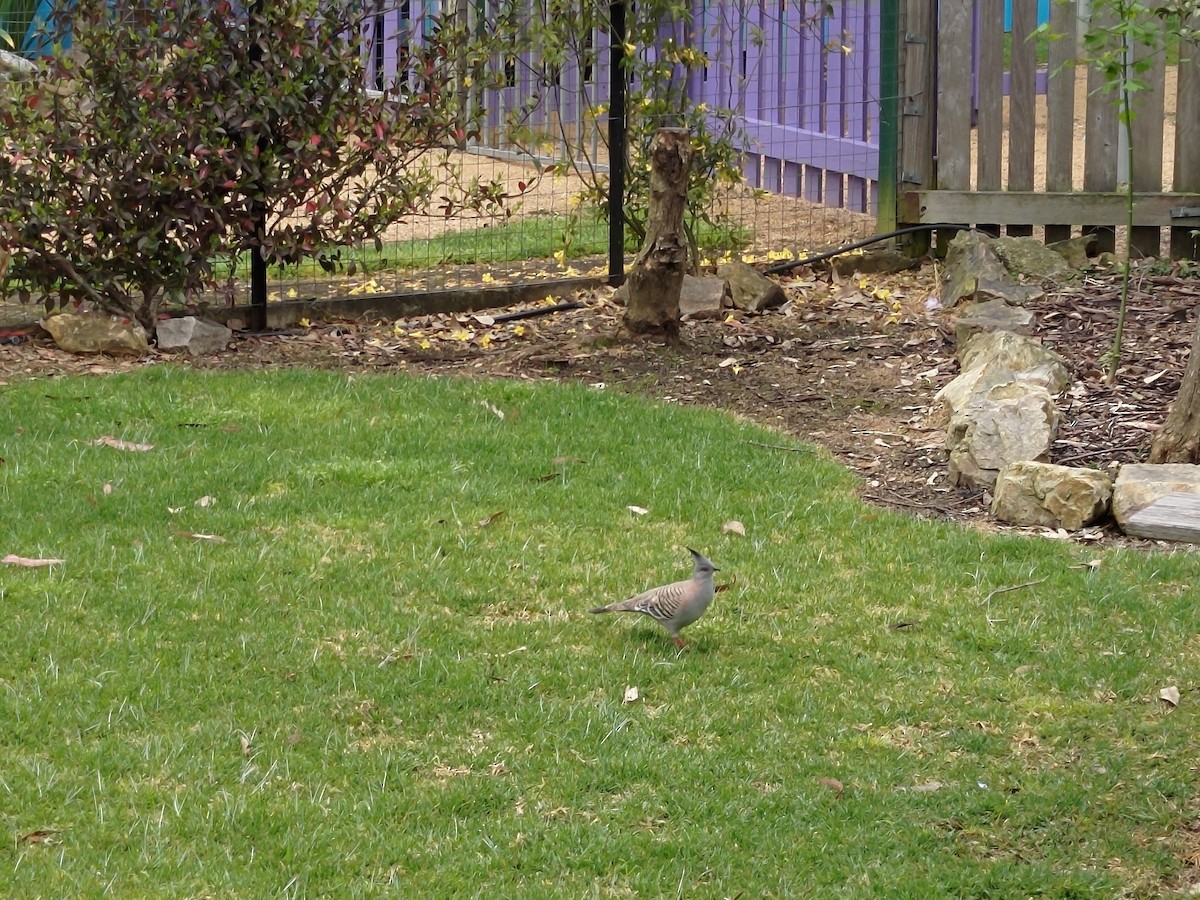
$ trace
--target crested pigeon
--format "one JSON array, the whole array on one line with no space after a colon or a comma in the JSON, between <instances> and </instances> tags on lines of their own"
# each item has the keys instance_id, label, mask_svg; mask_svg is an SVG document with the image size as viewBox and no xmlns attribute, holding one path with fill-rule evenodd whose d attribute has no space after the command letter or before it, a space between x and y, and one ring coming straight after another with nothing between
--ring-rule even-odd
<instances>
[{"instance_id":1,"label":"crested pigeon","mask_svg":"<svg viewBox=\"0 0 1200 900\"><path fill-rule=\"evenodd\" d=\"M713 600L715 592L713 573L718 570L707 558L688 548L694 559L694 571L690 579L650 589L628 599L589 610L594 614L613 612L637 612L650 616L665 628L679 648L685 645L679 633L681 629L700 618Z\"/></svg>"}]
</instances>

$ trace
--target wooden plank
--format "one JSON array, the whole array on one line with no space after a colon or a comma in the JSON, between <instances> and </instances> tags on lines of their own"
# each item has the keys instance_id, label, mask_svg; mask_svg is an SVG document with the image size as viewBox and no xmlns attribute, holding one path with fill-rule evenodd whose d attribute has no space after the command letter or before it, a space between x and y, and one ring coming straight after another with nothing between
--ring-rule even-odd
<instances>
[{"instance_id":1,"label":"wooden plank","mask_svg":"<svg viewBox=\"0 0 1200 900\"><path fill-rule=\"evenodd\" d=\"M939 189L968 190L971 186L970 182L972 91L972 0L943 0L938 5L940 20L937 35L938 74L937 79L937 165L936 184Z\"/></svg>"},{"instance_id":2,"label":"wooden plank","mask_svg":"<svg viewBox=\"0 0 1200 900\"><path fill-rule=\"evenodd\" d=\"M1074 133L1074 101L1077 70L1072 63L1076 57L1078 11L1076 2L1051 3L1049 26L1052 33L1061 37L1050 42L1048 50L1047 109L1046 191L1069 191L1073 189ZM1071 238L1071 226L1066 224L1046 224L1046 241L1051 242Z\"/></svg>"},{"instance_id":3,"label":"wooden plank","mask_svg":"<svg viewBox=\"0 0 1200 900\"><path fill-rule=\"evenodd\" d=\"M1000 190L1003 186L1003 90L1004 0L980 0L978 7L978 29L979 51L977 79L976 186L979 190ZM995 234L999 233L998 226L980 225L982 230Z\"/></svg>"},{"instance_id":4,"label":"wooden plank","mask_svg":"<svg viewBox=\"0 0 1200 900\"><path fill-rule=\"evenodd\" d=\"M1200 41L1180 41L1176 106L1175 156L1172 186L1175 191L1200 191ZM1200 259L1200 242L1193 234L1195 229L1191 227L1175 227L1171 229L1170 252L1172 259ZM1200 16L1196 16L1188 26L1194 28L1200 24Z\"/></svg>"},{"instance_id":5,"label":"wooden plank","mask_svg":"<svg viewBox=\"0 0 1200 900\"><path fill-rule=\"evenodd\" d=\"M1163 497L1129 517L1121 529L1127 534L1148 539L1181 541L1195 543L1200 542L1200 494L1177 492Z\"/></svg>"},{"instance_id":6,"label":"wooden plank","mask_svg":"<svg viewBox=\"0 0 1200 900\"><path fill-rule=\"evenodd\" d=\"M1104 75L1096 66L1088 68L1083 189L1089 192L1107 192L1116 190L1118 182L1118 123L1115 93L1106 89ZM1097 251L1115 251L1115 230L1106 223L1085 223L1083 230L1084 234L1097 233ZM1099 27L1113 25L1116 14L1105 4L1101 4L1092 10L1094 23Z\"/></svg>"},{"instance_id":7,"label":"wooden plank","mask_svg":"<svg viewBox=\"0 0 1200 900\"><path fill-rule=\"evenodd\" d=\"M1034 125L1036 108L1035 73L1037 63L1033 33L1037 26L1037 0L1012 0L1012 22L1010 64L1011 80L1009 103L1009 117L1008 190L1031 191L1034 187L1035 131ZM1024 223L1010 224L1007 230L1010 235L1025 236L1032 234L1032 226Z\"/></svg>"},{"instance_id":8,"label":"wooden plank","mask_svg":"<svg viewBox=\"0 0 1200 900\"><path fill-rule=\"evenodd\" d=\"M904 197L905 221L973 223L983 221L1007 224L1089 223L1095 226L1111 226L1125 223L1127 198L1123 192L1082 193L1078 192L1014 192L940 191L912 191ZM1135 194L1134 221L1137 225L1167 226L1188 224L1192 228L1200 228L1200 216L1187 219L1172 218L1171 211L1182 208L1200 208L1200 193Z\"/></svg>"},{"instance_id":9,"label":"wooden plank","mask_svg":"<svg viewBox=\"0 0 1200 900\"><path fill-rule=\"evenodd\" d=\"M1133 114L1131 123L1133 158L1131 181L1135 191L1152 192L1162 191L1162 168L1165 86L1165 53L1160 47L1139 43L1132 48L1132 64L1135 68L1135 76L1145 87L1133 95L1131 107ZM1158 257L1161 252L1161 229L1150 226L1134 226L1129 237L1132 258ZM1142 66L1147 67L1140 73L1136 73L1136 69ZM1156 17L1151 23L1158 22L1161 30L1161 22Z\"/></svg>"},{"instance_id":10,"label":"wooden plank","mask_svg":"<svg viewBox=\"0 0 1200 900\"><path fill-rule=\"evenodd\" d=\"M932 14L934 5L924 0L907 0L903 15L904 31L901 49L902 56L900 93L901 98L900 170L899 175L900 191L933 187L933 150L935 115L935 98L933 94L934 22Z\"/></svg>"}]
</instances>

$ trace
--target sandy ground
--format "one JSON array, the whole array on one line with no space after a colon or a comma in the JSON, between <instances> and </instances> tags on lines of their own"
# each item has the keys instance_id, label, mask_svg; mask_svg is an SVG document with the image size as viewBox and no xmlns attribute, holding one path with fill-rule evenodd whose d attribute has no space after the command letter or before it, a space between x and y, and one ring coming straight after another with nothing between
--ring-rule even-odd
<instances>
[{"instance_id":1,"label":"sandy ground","mask_svg":"<svg viewBox=\"0 0 1200 900\"><path fill-rule=\"evenodd\" d=\"M1073 189L1082 191L1084 179L1084 154L1087 120L1086 112L1088 97L1086 70L1076 72L1073 131L1074 136L1073 169ZM1169 189L1173 179L1175 148L1175 101L1177 90L1177 69L1172 66L1165 71L1162 172L1164 189ZM1046 153L1048 120L1046 95L1038 95L1035 118L1035 190L1045 190L1046 178ZM972 186L978 169L978 146L972 133ZM1008 164L1008 149L1006 139L1003 145L1002 169L1003 177L1007 180ZM1006 97L1004 102L1005 132L1007 137L1009 101Z\"/></svg>"}]
</instances>

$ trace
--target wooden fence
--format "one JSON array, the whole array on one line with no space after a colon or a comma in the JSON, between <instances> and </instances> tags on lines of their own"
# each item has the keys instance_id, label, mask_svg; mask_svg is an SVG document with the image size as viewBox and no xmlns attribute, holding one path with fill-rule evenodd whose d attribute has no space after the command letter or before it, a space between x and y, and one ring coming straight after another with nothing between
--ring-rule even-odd
<instances>
[{"instance_id":1,"label":"wooden fence","mask_svg":"<svg viewBox=\"0 0 1200 900\"><path fill-rule=\"evenodd\" d=\"M1128 147L1114 98L1098 69L1078 65L1078 0L1051 4L1049 29L1062 38L1046 44L1046 62L1038 61L1037 0L1012 0L1009 97L1003 97L1004 0L907 0L903 58L902 131L900 162L901 222L951 222L985 226L1023 236L1044 225L1046 240L1059 240L1077 233L1096 233L1102 250L1115 247L1117 227L1125 225L1127 206L1122 186L1131 182L1136 193L1133 228L1128 238L1135 255L1159 256L1165 233L1172 258L1196 258L1200 210L1200 75L1200 46L1181 40L1177 61L1167 66L1167 54L1132 47L1133 59L1145 59L1147 70L1136 77L1147 86L1134 95L1132 172L1126 163ZM1039 72L1046 78L1045 97L1036 91Z\"/></svg>"}]
</instances>

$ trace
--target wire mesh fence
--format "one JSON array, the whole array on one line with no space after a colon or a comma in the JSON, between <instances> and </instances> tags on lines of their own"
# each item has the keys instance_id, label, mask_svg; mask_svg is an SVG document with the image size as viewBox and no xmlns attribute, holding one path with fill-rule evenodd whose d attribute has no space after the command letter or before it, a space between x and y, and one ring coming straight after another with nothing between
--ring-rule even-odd
<instances>
[{"instance_id":1,"label":"wire mesh fence","mask_svg":"<svg viewBox=\"0 0 1200 900\"><path fill-rule=\"evenodd\" d=\"M421 61L432 47L449 56L439 96L452 104L461 124L454 138L425 158L434 176L412 211L383 231L378 241L324 249L298 262L268 267L268 300L330 299L357 295L408 294L611 274L608 194L611 174L610 139L614 117L628 148L623 247L632 256L647 202L645 145L658 126L692 126L700 149L693 177L693 237L702 262L734 257L771 260L803 255L866 236L875 225L879 114L879 0L769 4L739 0L664 0L630 5L628 27L613 40L612 4L581 5L577 0L386 0L368 8L355 34L367 91L414 94L422 89ZM0 23L25 58L37 60L56 46L46 0L0 0ZM245 303L250 295L250 252L219 254L214 267L227 280L223 291L201 298L212 303ZM11 294L3 298L0 320L27 319L38 314ZM624 115L613 116L614 59L629 95ZM465 185L495 201L471 207L454 196Z\"/></svg>"}]
</instances>

